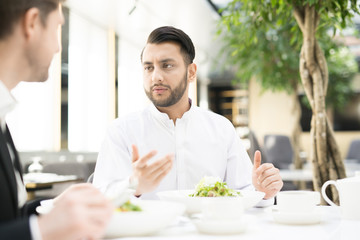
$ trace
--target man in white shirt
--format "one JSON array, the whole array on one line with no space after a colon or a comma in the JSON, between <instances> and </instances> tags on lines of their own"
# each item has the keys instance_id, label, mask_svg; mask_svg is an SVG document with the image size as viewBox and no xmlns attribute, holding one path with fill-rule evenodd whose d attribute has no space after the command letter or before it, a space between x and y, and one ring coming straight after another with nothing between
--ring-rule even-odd
<instances>
[{"instance_id":1,"label":"man in white shirt","mask_svg":"<svg viewBox=\"0 0 360 240\"><path fill-rule=\"evenodd\" d=\"M59 27L64 22L60 4L63 0L0 0L0 7L0 238L4 240L62 240L97 239L102 236L113 211L113 207L100 191L90 184L80 184L72 186L54 200L54 207L49 213L38 217L34 211L39 202L26 202L26 194L22 176L20 160L5 121L6 114L14 108L16 102L10 92L20 81L35 82L44 82L48 77L48 69L54 54L59 51L58 34Z\"/></svg>"},{"instance_id":2,"label":"man in white shirt","mask_svg":"<svg viewBox=\"0 0 360 240\"><path fill-rule=\"evenodd\" d=\"M254 188L259 191L265 192L265 199L272 199L283 185L279 172L272 164L261 164L261 155L259 151L255 155L255 162L254 167L232 124L225 118L219 115L195 106L188 97L189 83L195 80L197 67L193 62L195 51L192 41L183 31L172 27L160 27L151 33L141 55L143 68L144 90L153 104L142 111L122 118L116 119L110 127L99 154L94 176L94 184L102 190L106 191L110 183L122 179L137 179L139 184L135 194L144 198L155 198L158 191L181 189L193 189L202 177L207 176L219 177L228 183L229 187L237 189Z\"/></svg>"}]
</instances>

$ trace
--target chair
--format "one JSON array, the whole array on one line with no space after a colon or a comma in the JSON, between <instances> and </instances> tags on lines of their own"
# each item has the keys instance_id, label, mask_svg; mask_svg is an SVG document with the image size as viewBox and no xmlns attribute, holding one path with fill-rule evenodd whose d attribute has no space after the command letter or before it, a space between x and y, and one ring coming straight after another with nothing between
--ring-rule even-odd
<instances>
[{"instance_id":1,"label":"chair","mask_svg":"<svg viewBox=\"0 0 360 240\"><path fill-rule=\"evenodd\" d=\"M358 160L356 161L360 162L360 139L353 139L351 143L349 149L347 153L346 159L349 160Z\"/></svg>"},{"instance_id":2,"label":"chair","mask_svg":"<svg viewBox=\"0 0 360 240\"><path fill-rule=\"evenodd\" d=\"M87 180L87 183L93 183L94 173L94 171L89 177Z\"/></svg>"},{"instance_id":3,"label":"chair","mask_svg":"<svg viewBox=\"0 0 360 240\"><path fill-rule=\"evenodd\" d=\"M284 135L266 135L264 138L264 149L267 159L268 162L273 164L276 168L283 169L288 169L290 165L293 161L293 150L289 137Z\"/></svg>"},{"instance_id":4,"label":"chair","mask_svg":"<svg viewBox=\"0 0 360 240\"><path fill-rule=\"evenodd\" d=\"M265 153L262 149L259 143L255 134L252 130L249 130L249 134L248 137L250 141L250 149L248 150L249 152L250 158L253 162L254 155L257 150L259 150L261 153L262 159L262 163L268 162L267 161L266 155Z\"/></svg>"}]
</instances>

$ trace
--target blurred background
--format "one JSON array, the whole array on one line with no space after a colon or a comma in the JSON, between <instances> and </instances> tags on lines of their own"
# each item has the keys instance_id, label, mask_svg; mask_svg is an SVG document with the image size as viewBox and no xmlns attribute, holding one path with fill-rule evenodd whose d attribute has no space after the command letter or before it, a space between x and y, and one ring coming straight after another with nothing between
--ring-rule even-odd
<instances>
[{"instance_id":1,"label":"blurred background","mask_svg":"<svg viewBox=\"0 0 360 240\"><path fill-rule=\"evenodd\" d=\"M45 83L22 83L12 91L18 102L18 107L8 116L7 121L17 147L25 164L25 170L34 157L43 161L65 161L88 162L94 164L108 125L115 118L141 109L149 103L143 90L140 54L151 31L159 26L170 25L181 29L187 33L194 42L196 50L195 62L198 67L197 81L191 85L190 96L197 105L225 116L233 123L251 154L255 144L264 147L264 136L269 135L282 135L291 137L297 127L302 126L299 135L299 154L305 162L310 150L310 128L311 112L304 98L304 92L300 86L293 92L281 89L281 85L276 89L269 87L260 80L251 77L248 81L242 81L238 73L242 67L225 54L230 40L222 30L221 19L223 13L218 11L231 1L225 0L68 0L63 7L66 22L60 31L62 51L54 57L50 71L50 79ZM353 26L335 38L342 44L341 48L328 47L326 55L333 62L329 66L329 72L334 71L330 84L343 92L346 98L337 97L328 106L328 115L334 127L336 137L342 157L345 159L352 140L360 138L360 77L358 73L360 39L357 32L360 27L360 22L356 16ZM299 78L298 71L281 75L284 82L292 78ZM280 36L276 30L268 41L279 42ZM254 74L258 71L256 57L252 60ZM299 103L301 112L294 112L295 101ZM269 62L269 65L280 66L275 62ZM286 63L290 53L288 57L282 55ZM347 72L346 76L338 73Z\"/></svg>"}]
</instances>

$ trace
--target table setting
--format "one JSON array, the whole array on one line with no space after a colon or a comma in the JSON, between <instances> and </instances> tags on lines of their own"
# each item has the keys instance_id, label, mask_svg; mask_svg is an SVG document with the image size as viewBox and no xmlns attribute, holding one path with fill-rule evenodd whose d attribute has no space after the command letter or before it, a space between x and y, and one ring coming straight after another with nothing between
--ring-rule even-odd
<instances>
[{"instance_id":1,"label":"table setting","mask_svg":"<svg viewBox=\"0 0 360 240\"><path fill-rule=\"evenodd\" d=\"M321 193L315 191L282 191L277 194L277 204L267 207L256 207L265 194L255 191L235 190L227 189L226 184L221 185L226 189L226 194L222 188L215 187L216 191L205 191L213 197L204 196L200 197L198 189L166 191L157 193L159 200L142 200L131 195L133 188L127 188L126 184L118 192L121 203L130 204L130 208L125 210L120 207L116 209L105 233L104 239L144 240L149 239L257 239L316 239L345 240L360 239L360 208L358 204L360 200L360 177L353 177L335 181L328 181L323 185L321 194L330 206L320 206ZM333 203L326 195L326 188L333 184L338 190L340 198L340 206ZM49 202L42 202L43 210ZM37 211L41 214L46 214L46 212ZM128 197L125 199L123 193Z\"/></svg>"}]
</instances>

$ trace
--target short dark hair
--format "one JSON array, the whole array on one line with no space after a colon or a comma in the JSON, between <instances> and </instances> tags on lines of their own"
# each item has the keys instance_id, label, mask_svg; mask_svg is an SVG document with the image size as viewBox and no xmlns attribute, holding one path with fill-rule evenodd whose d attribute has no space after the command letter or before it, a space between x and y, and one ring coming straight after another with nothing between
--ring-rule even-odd
<instances>
[{"instance_id":1,"label":"short dark hair","mask_svg":"<svg viewBox=\"0 0 360 240\"><path fill-rule=\"evenodd\" d=\"M195 57L195 49L192 41L188 35L181 30L171 26L164 26L156 29L151 32L147 40L147 43L154 44L158 44L166 42L174 42L179 44L181 48L181 52L184 58L185 63L188 64L192 64ZM142 51L141 55L141 59L142 59L143 51Z\"/></svg>"},{"instance_id":2,"label":"short dark hair","mask_svg":"<svg viewBox=\"0 0 360 240\"><path fill-rule=\"evenodd\" d=\"M26 11L34 7L39 9L40 13L41 20L45 27L46 20L50 12L51 12L57 9L60 3L64 2L66 0L0 0L0 39L4 38L12 33L14 26L23 16Z\"/></svg>"}]
</instances>

